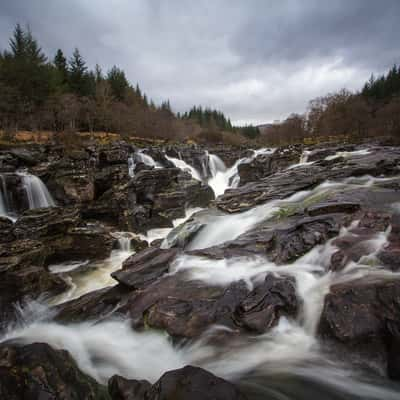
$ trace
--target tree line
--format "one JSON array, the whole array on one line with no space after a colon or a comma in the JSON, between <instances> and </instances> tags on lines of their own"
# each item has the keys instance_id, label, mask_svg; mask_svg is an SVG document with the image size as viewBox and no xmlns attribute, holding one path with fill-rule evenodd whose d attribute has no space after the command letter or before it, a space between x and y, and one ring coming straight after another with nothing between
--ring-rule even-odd
<instances>
[{"instance_id":1,"label":"tree line","mask_svg":"<svg viewBox=\"0 0 400 400\"><path fill-rule=\"evenodd\" d=\"M9 42L9 49L0 52L0 129L11 133L20 130L49 130L57 132L102 131L118 133L124 136L131 136L172 139L202 135L206 138L211 136L216 140L222 140L221 132L242 133L242 128L234 128L228 118L221 112L207 108L195 107L181 115L173 112L168 99L158 106L143 93L138 84L132 85L128 80L124 71L116 66L104 73L98 64L91 71L77 47L69 58L59 48L52 59L48 58L29 29L25 29L17 24Z\"/></svg>"},{"instance_id":2,"label":"tree line","mask_svg":"<svg viewBox=\"0 0 400 400\"><path fill-rule=\"evenodd\" d=\"M345 89L311 100L306 113L302 114L292 114L282 122L277 124L272 124L261 130L264 141L277 144L300 142L307 138L314 139L318 141L333 137L344 137L359 138L383 136L400 137L400 68L395 65L385 74L377 78L372 75L360 91L352 92Z\"/></svg>"}]
</instances>

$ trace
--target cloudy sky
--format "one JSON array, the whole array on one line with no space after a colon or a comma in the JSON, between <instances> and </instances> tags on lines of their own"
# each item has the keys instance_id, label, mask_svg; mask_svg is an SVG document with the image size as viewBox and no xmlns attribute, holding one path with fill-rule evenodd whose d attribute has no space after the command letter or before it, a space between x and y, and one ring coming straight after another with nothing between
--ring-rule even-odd
<instances>
[{"instance_id":1,"label":"cloudy sky","mask_svg":"<svg viewBox=\"0 0 400 400\"><path fill-rule=\"evenodd\" d=\"M222 110L237 123L261 123L283 118L292 112L304 112L310 99L344 87L357 90L372 72L379 73L400 62L399 40L400 34L400 0L130 0L0 0L0 47L5 48L15 23L28 24L44 50L51 58L59 46L69 56L77 46L90 66L98 63L106 70L115 64L124 69L131 83L138 82L147 94L157 102L169 98L175 111L182 111L196 103Z\"/></svg>"}]
</instances>

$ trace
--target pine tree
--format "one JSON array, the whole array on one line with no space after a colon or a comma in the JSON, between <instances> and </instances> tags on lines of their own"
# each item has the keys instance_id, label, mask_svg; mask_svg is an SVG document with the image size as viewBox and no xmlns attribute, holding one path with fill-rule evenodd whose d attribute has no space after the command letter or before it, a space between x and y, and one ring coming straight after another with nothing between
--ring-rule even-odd
<instances>
[{"instance_id":1,"label":"pine tree","mask_svg":"<svg viewBox=\"0 0 400 400\"><path fill-rule=\"evenodd\" d=\"M129 84L126 78L124 71L115 66L114 65L107 75L107 79L110 85L112 92L113 96L117 99L121 101L125 98L126 92L129 87Z\"/></svg>"},{"instance_id":2,"label":"pine tree","mask_svg":"<svg viewBox=\"0 0 400 400\"><path fill-rule=\"evenodd\" d=\"M87 67L85 62L78 49L79 48L75 48L72 57L69 62L69 85L72 91L76 94L80 96L85 96L90 95L92 90L91 79L87 72Z\"/></svg>"}]
</instances>

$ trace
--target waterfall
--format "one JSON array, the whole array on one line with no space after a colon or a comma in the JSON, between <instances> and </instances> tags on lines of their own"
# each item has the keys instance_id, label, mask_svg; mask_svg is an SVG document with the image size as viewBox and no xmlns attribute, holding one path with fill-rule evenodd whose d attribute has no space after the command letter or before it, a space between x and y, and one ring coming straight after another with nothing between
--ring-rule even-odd
<instances>
[{"instance_id":1,"label":"waterfall","mask_svg":"<svg viewBox=\"0 0 400 400\"><path fill-rule=\"evenodd\" d=\"M9 218L11 217L13 220L12 216L13 212L11 205L11 202L9 198L9 194L7 189L7 185L5 177L3 174L0 174L0 179L1 183L0 190L0 216L5 216Z\"/></svg>"},{"instance_id":2,"label":"waterfall","mask_svg":"<svg viewBox=\"0 0 400 400\"><path fill-rule=\"evenodd\" d=\"M317 246L293 262L279 265L262 256L234 257L227 259L212 259L181 253L170 266L168 274L181 281L187 280L225 288L233 282L243 281L251 289L264 279L266 274L289 277L293 281L299 301L299 313L297 317L289 318L281 316L277 325L262 335L237 335L234 331L227 340L211 341L213 333L229 334L230 328L214 326L198 338L182 342L177 347L165 334L149 329L138 331L132 330L131 321L105 318L99 321L70 324L64 324L42 319L31 320L1 337L0 341L16 339L21 343L46 342L55 348L68 350L81 369L102 383L106 382L111 375L118 374L130 379L147 379L154 383L164 372L189 364L202 367L225 379L238 380L257 387L266 396L248 397L296 400L315 398L315 393L319 393L320 398L357 400L362 399L398 400L398 386L391 382L364 373L362 368L353 368L347 364L341 363L321 348L316 332L326 294L332 285L355 280L367 276L378 279L398 277L398 273L385 270L368 259L385 247L390 230L378 233L374 237L360 240L368 241L367 254L358 261L350 263L342 271L332 272L327 270L332 255L336 250L334 243L338 237L354 234L352 230L357 227L357 222L347 228L343 228L337 237ZM271 201L245 212L232 215L213 216L203 229L197 233L195 249L219 244L232 239L254 227L281 209L319 196L330 190L356 190L361 187L369 187L372 179L361 177L348 179L338 182L326 182L309 191L298 192L287 199ZM96 289L114 284L109 273L120 267L128 249L131 236L130 232L114 232L120 247L108 260L100 262L94 270L92 263L85 274L72 276L73 288L69 294L71 299ZM63 265L63 272L70 270Z\"/></svg>"},{"instance_id":3,"label":"waterfall","mask_svg":"<svg viewBox=\"0 0 400 400\"><path fill-rule=\"evenodd\" d=\"M249 157L245 157L238 160L235 163L231 168L227 168L222 160L217 155L208 153L208 151L205 151L205 157L202 161L203 176L208 177L207 181L208 185L212 188L216 197L223 194L227 188L236 188L239 184L240 178L238 172L238 166L239 164L251 162L253 159L262 154L272 154L276 149L264 148L261 149L253 150L253 155ZM176 167L181 169L190 173L194 179L202 181L202 177L200 172L183 160L172 157L166 155L166 158L173 163Z\"/></svg>"},{"instance_id":4,"label":"waterfall","mask_svg":"<svg viewBox=\"0 0 400 400\"><path fill-rule=\"evenodd\" d=\"M44 183L37 176L33 175L23 172L17 174L21 176L23 185L28 199L30 209L52 207L56 205L53 199Z\"/></svg>"},{"instance_id":5,"label":"waterfall","mask_svg":"<svg viewBox=\"0 0 400 400\"><path fill-rule=\"evenodd\" d=\"M7 184L7 177L18 176L25 193L29 209L52 207L56 205L45 184L36 176L29 174L26 172L18 172L15 174L0 174L0 215L15 220L18 213L18 207L13 202L14 192L14 183L11 188Z\"/></svg>"},{"instance_id":6,"label":"waterfall","mask_svg":"<svg viewBox=\"0 0 400 400\"><path fill-rule=\"evenodd\" d=\"M238 173L238 166L241 164L250 162L258 156L264 154L272 154L275 149L265 148L254 150L252 156L238 159L232 167L227 168L221 159L217 156L213 154L209 154L209 164L211 175L207 183L212 187L216 197L220 196L224 193L226 189L230 188L234 188L238 187L240 181L240 177Z\"/></svg>"},{"instance_id":7,"label":"waterfall","mask_svg":"<svg viewBox=\"0 0 400 400\"><path fill-rule=\"evenodd\" d=\"M135 156L139 163L140 162L149 166L153 167L158 168L162 167L159 163L154 160L150 155L144 153L144 150L139 150L135 155Z\"/></svg>"},{"instance_id":8,"label":"waterfall","mask_svg":"<svg viewBox=\"0 0 400 400\"><path fill-rule=\"evenodd\" d=\"M133 155L130 155L128 158L128 173L130 177L134 177L135 171L135 167L136 167Z\"/></svg>"},{"instance_id":9,"label":"waterfall","mask_svg":"<svg viewBox=\"0 0 400 400\"><path fill-rule=\"evenodd\" d=\"M131 242L132 238L131 234L127 232L128 233L122 233L120 237L118 239L119 249L124 252L130 252L131 250Z\"/></svg>"},{"instance_id":10,"label":"waterfall","mask_svg":"<svg viewBox=\"0 0 400 400\"><path fill-rule=\"evenodd\" d=\"M304 150L301 155L300 158L299 162L288 167L287 170L314 164L313 163L315 162L310 162L309 163L308 158L312 151Z\"/></svg>"},{"instance_id":11,"label":"waterfall","mask_svg":"<svg viewBox=\"0 0 400 400\"><path fill-rule=\"evenodd\" d=\"M181 159L179 159L165 155L166 158L170 161L178 168L184 171L186 171L190 173L193 178L197 180L202 181L201 174L193 167Z\"/></svg>"}]
</instances>

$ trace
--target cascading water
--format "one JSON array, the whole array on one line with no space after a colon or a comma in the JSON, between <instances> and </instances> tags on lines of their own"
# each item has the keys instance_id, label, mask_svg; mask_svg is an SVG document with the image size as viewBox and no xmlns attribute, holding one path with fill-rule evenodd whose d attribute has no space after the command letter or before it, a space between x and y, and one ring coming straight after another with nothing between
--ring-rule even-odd
<instances>
[{"instance_id":1,"label":"cascading water","mask_svg":"<svg viewBox=\"0 0 400 400\"><path fill-rule=\"evenodd\" d=\"M184 171L186 171L190 173L193 178L197 180L202 181L201 174L193 167L181 159L179 159L165 155L166 158L170 161L178 168Z\"/></svg>"},{"instance_id":2,"label":"cascading water","mask_svg":"<svg viewBox=\"0 0 400 400\"><path fill-rule=\"evenodd\" d=\"M44 320L27 324L7 334L2 340L15 339L26 343L45 341L55 348L68 349L82 370L101 382L106 382L111 375L118 374L128 378L156 381L165 371L181 367L188 364L200 366L222 377L235 380L257 394L253 399L309 399L317 392L324 398L335 400L350 399L354 400L367 399L393 400L398 398L398 385L377 378L371 380L361 372L350 368L321 351L315 333L325 295L331 285L353 280L366 275L381 278L400 275L363 264L363 260L351 264L341 273L326 272L326 267L335 249L331 241L316 247L293 263L286 265L277 265L261 257L212 260L195 256L182 256L177 259L171 269L171 274L178 274L184 271L184 279L202 281L212 285L228 286L233 281L244 280L251 287L268 273L294 277L302 307L298 318L293 320L281 317L278 325L264 335L232 337L227 343L214 345L207 338L217 331L229 329L216 326L195 341L176 347L163 335L153 331L134 332L127 321L111 320L94 324L86 323L63 325ZM370 240L370 255L384 246L388 232L384 232ZM347 230L343 229L338 236L347 235ZM348 229L356 227L356 223Z\"/></svg>"},{"instance_id":3,"label":"cascading water","mask_svg":"<svg viewBox=\"0 0 400 400\"><path fill-rule=\"evenodd\" d=\"M240 179L238 171L238 166L241 164L250 162L258 156L266 154L272 154L276 149L263 148L261 149L253 150L253 154L249 157L245 157L237 160L233 166L227 169L223 162L218 156L211 154L209 155L210 159L210 168L211 176L208 181L208 183L212 188L214 192L216 197L220 196L224 193L226 189L231 188L235 188L239 186Z\"/></svg>"},{"instance_id":4,"label":"cascading water","mask_svg":"<svg viewBox=\"0 0 400 400\"><path fill-rule=\"evenodd\" d=\"M245 157L237 160L233 166L229 168L227 168L222 160L217 155L208 153L208 151L205 151L205 158L207 161L208 169L205 162L202 162L203 174L204 176L208 176L207 183L213 190L216 198L221 195L229 188L236 188L239 184L240 178L238 172L238 166L243 163L248 163L258 156L264 154L272 154L275 149L263 148L261 149L253 150L253 155L249 157ZM183 160L167 156L166 158L173 163L176 167L189 172L194 179L202 181L201 173Z\"/></svg>"},{"instance_id":5,"label":"cascading water","mask_svg":"<svg viewBox=\"0 0 400 400\"><path fill-rule=\"evenodd\" d=\"M4 216L13 220L16 220L18 213L17 207L13 201L13 190L14 184L11 189L7 184L7 178L18 176L19 179L26 195L27 203L30 209L52 207L56 205L46 186L39 177L23 172L18 172L15 174L0 174L0 215Z\"/></svg>"},{"instance_id":6,"label":"cascading water","mask_svg":"<svg viewBox=\"0 0 400 400\"><path fill-rule=\"evenodd\" d=\"M55 203L47 188L43 182L37 176L21 172L19 175L21 176L24 188L26 192L29 204L29 208L32 209L38 208L51 207L55 206Z\"/></svg>"},{"instance_id":7,"label":"cascading water","mask_svg":"<svg viewBox=\"0 0 400 400\"><path fill-rule=\"evenodd\" d=\"M139 151L135 153L135 157L137 160L137 161L152 167L158 168L162 167L159 163L154 160L151 156L145 153L144 154L144 150L139 150Z\"/></svg>"},{"instance_id":8,"label":"cascading water","mask_svg":"<svg viewBox=\"0 0 400 400\"><path fill-rule=\"evenodd\" d=\"M230 331L225 327L215 326L198 339L175 346L165 335L149 330L138 332L131 329L130 322L116 319L76 324L62 325L51 321L51 316L27 323L5 335L1 340L16 339L24 343L45 342L56 348L68 350L82 370L104 384L111 375L118 374L128 378L156 381L165 371L191 364L200 366L224 378L233 379L245 388L249 399L302 400L317 398L332 400L357 400L366 399L393 400L398 399L399 385L380 378L372 378L362 372L338 361L321 349L316 333L316 328L320 317L325 295L332 285L355 280L367 276L377 279L400 278L400 274L385 270L370 261L386 244L389 230L367 239L366 246L368 253L357 262L351 262L342 271L330 272L327 267L335 248L334 239L317 246L291 264L278 265L260 256L213 260L192 255L179 256L171 266L169 273L179 279L200 281L212 286L227 287L230 283L242 280L251 288L264 279L267 273L294 278L301 311L296 319L281 317L278 324L267 333L258 336L233 334L225 343L209 341L216 331ZM285 200L274 200L240 214L212 216L190 244L190 249L199 249L223 243L236 238L286 208L322 195L329 190L356 190L361 187L369 187L379 179L363 177L347 179L342 182L326 182L309 191L299 192ZM118 233L119 250L114 251L100 274L101 267L97 266L97 271L70 277L75 289L62 299L58 299L58 303L110 284L110 271L120 268L122 257L118 263L110 260L117 255L126 257L129 252L130 234ZM237 176L237 165L253 158L237 160L235 173L233 168L223 170L220 163L210 155L210 167L217 177L219 172L229 176L228 185L233 185L232 177ZM90 271L91 263L81 263L74 266L61 265L49 267L54 273L67 273L80 268ZM339 237L347 235L357 224L356 220L351 226L339 232ZM186 217L190 216L193 210L189 210ZM173 221L177 226L181 221Z\"/></svg>"},{"instance_id":9,"label":"cascading water","mask_svg":"<svg viewBox=\"0 0 400 400\"><path fill-rule=\"evenodd\" d=\"M134 177L136 165L134 160L134 156L132 155L131 154L128 158L128 173L131 178Z\"/></svg>"},{"instance_id":10,"label":"cascading water","mask_svg":"<svg viewBox=\"0 0 400 400\"><path fill-rule=\"evenodd\" d=\"M8 214L7 196L7 192L5 180L3 175L0 175L1 184L0 189L0 216L7 216Z\"/></svg>"}]
</instances>

